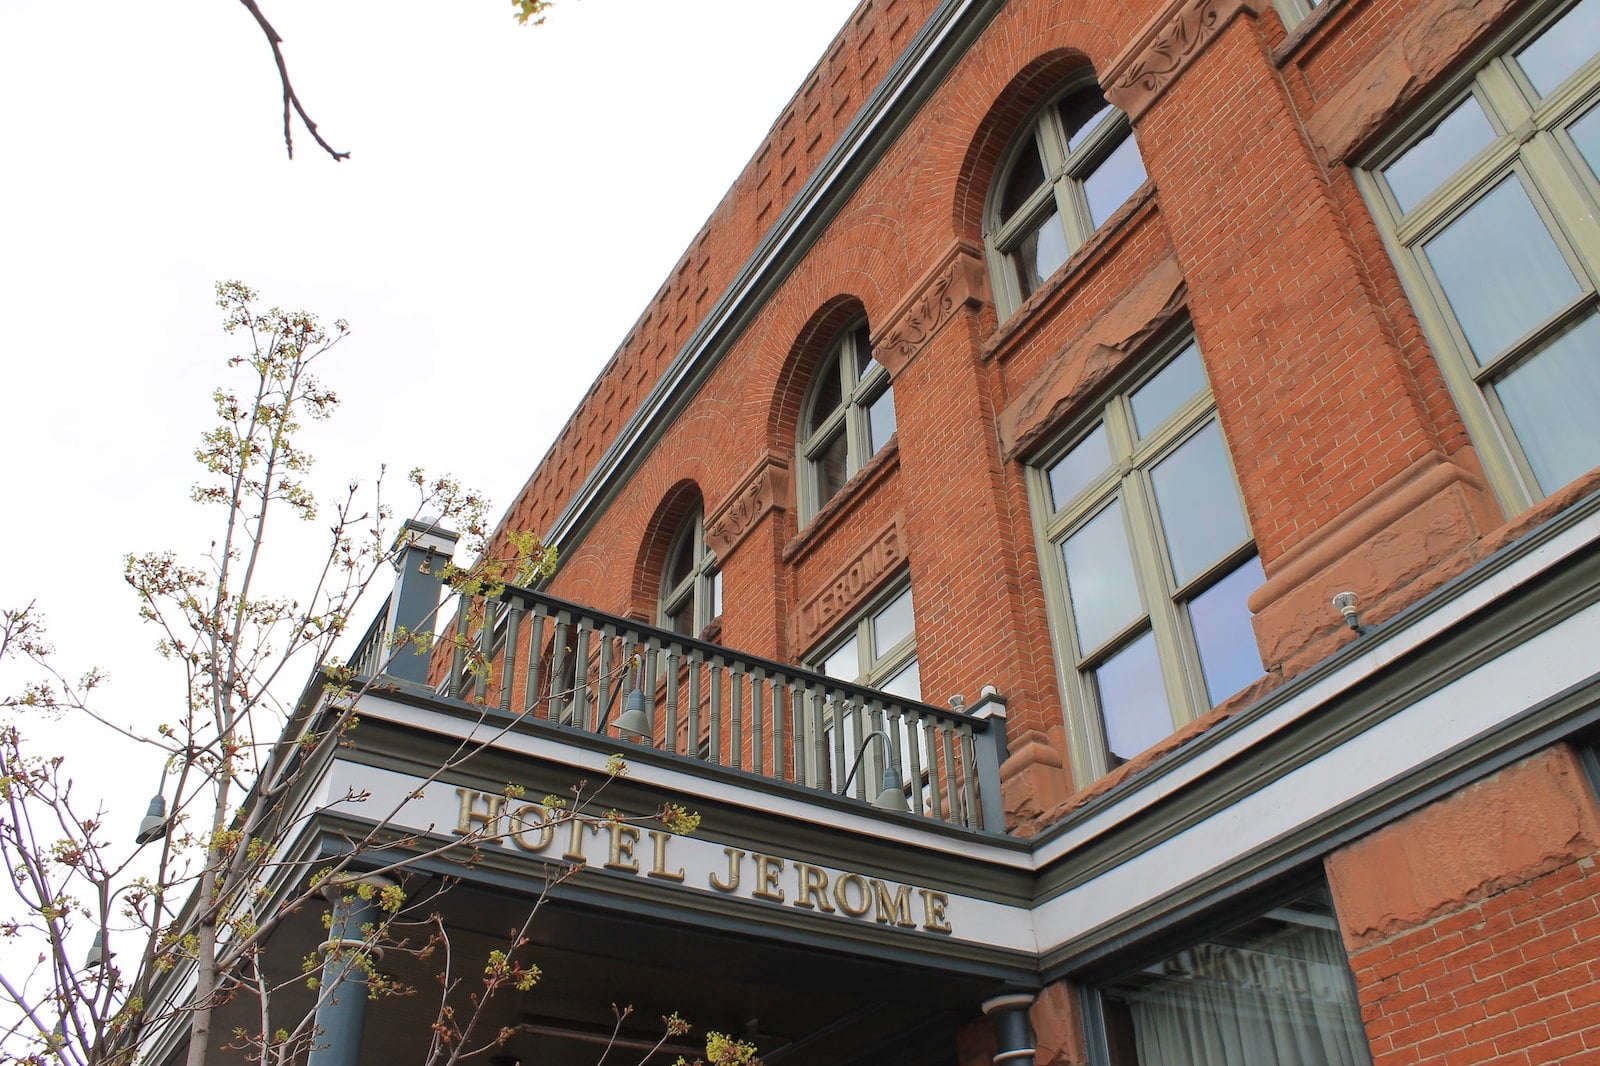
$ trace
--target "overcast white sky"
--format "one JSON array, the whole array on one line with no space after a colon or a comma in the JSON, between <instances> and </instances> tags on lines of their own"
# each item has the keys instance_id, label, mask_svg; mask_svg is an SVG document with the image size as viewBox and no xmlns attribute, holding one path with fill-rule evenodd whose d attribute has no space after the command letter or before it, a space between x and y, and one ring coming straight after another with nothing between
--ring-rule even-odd
<instances>
[{"instance_id":1,"label":"overcast white sky","mask_svg":"<svg viewBox=\"0 0 1600 1066\"><path fill-rule=\"evenodd\" d=\"M452 472L505 506L857 0L561 0L543 28L518 28L507 0L261 0L285 40L297 86L328 139L353 157L335 165L298 130L294 162L284 158L271 53L245 9L231 0L174 0L85 6L56 0L0 0L0 416L6 454L0 461L0 605L40 604L66 665L102 665L112 676L106 706L125 720L158 718L182 692L153 662L154 631L140 625L120 571L125 552L169 548L197 557L217 517L186 502L197 469L190 458L232 345L221 333L211 285L235 276L262 290L264 301L348 319L354 330L322 375L346 400L338 419L314 433L318 485L331 490L386 463ZM137 819L149 788L137 783Z\"/></svg>"}]
</instances>

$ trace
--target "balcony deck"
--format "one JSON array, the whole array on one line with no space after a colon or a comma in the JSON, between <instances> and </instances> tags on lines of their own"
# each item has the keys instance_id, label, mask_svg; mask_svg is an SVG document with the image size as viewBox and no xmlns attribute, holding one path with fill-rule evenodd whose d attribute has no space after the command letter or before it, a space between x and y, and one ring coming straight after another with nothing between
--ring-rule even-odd
<instances>
[{"instance_id":1,"label":"balcony deck","mask_svg":"<svg viewBox=\"0 0 1600 1066\"><path fill-rule=\"evenodd\" d=\"M426 617L450 618L450 637L434 639L432 654L419 656L396 632L421 633L414 599L428 570L405 565L400 584L349 660L363 680L432 685L434 696L652 749L687 766L718 765L776 783L835 794L960 828L1004 832L998 770L1004 755L1004 701L988 697L970 711L924 704L574 604L531 589L509 586L494 596L450 596L442 607L423 609ZM437 679L442 656L449 658L443 681Z\"/></svg>"}]
</instances>

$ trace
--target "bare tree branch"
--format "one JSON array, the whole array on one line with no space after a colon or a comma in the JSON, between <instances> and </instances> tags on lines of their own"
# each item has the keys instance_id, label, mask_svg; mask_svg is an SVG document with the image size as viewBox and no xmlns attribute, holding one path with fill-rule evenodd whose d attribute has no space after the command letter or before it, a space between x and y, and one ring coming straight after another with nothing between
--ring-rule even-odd
<instances>
[{"instance_id":1,"label":"bare tree branch","mask_svg":"<svg viewBox=\"0 0 1600 1066\"><path fill-rule=\"evenodd\" d=\"M326 141L318 131L317 123L311 118L294 88L281 46L283 39L268 20L255 0L240 0L243 6L250 12L270 45L281 83L283 103L283 131L288 155L292 160L294 151L292 135L292 116L297 115L317 144L337 162L349 158L351 153L337 150Z\"/></svg>"}]
</instances>

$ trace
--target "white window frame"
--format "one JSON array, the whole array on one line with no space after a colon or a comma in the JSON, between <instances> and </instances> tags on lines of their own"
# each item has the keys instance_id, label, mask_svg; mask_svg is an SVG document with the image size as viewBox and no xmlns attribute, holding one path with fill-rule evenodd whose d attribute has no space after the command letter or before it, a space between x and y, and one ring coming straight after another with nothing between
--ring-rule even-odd
<instances>
[{"instance_id":1,"label":"white window frame","mask_svg":"<svg viewBox=\"0 0 1600 1066\"><path fill-rule=\"evenodd\" d=\"M658 623L662 628L680 632L675 623L686 611L693 627L686 635L696 637L701 635L721 613L722 581L715 554L706 546L702 509L698 506L684 520L670 542L662 568L658 601ZM692 563L688 571L676 583L669 586L668 580L673 564L683 548L686 540L690 542Z\"/></svg>"},{"instance_id":2,"label":"white window frame","mask_svg":"<svg viewBox=\"0 0 1600 1066\"><path fill-rule=\"evenodd\" d=\"M1051 96L1031 113L1006 151L991 184L985 212L984 241L998 316L1002 322L1016 312L1030 294L1023 285L1018 253L1023 241L1046 221L1052 211L1057 212L1063 231L1068 259L1097 231L1083 186L1125 141L1137 144L1128 116L1107 103L1081 144L1073 146L1059 116L1058 106L1069 98L1090 96L1105 103L1098 85L1092 77L1075 79ZM1002 197L1015 169L1030 150L1039 154L1045 179L1008 218L1001 218Z\"/></svg>"},{"instance_id":3,"label":"white window frame","mask_svg":"<svg viewBox=\"0 0 1600 1066\"><path fill-rule=\"evenodd\" d=\"M1197 574L1180 583L1175 575L1150 476L1158 464L1214 424L1221 429L1209 382L1138 440L1129 398L1192 347L1200 357L1192 335L1186 331L1172 337L1071 426L1028 468L1028 486L1047 598L1047 612L1057 661L1074 778L1084 784L1115 768L1099 703L1094 671L1148 634L1153 634L1173 730L1212 709L1194 631L1189 619L1189 605L1246 566L1259 564L1226 438L1221 441L1245 536ZM1115 504L1119 505L1143 615L1092 647L1081 649L1062 545ZM1051 468L1101 427L1105 427L1111 462L1069 500L1055 501L1050 481Z\"/></svg>"},{"instance_id":4,"label":"white window frame","mask_svg":"<svg viewBox=\"0 0 1600 1066\"><path fill-rule=\"evenodd\" d=\"M1333 0L1274 0L1274 6L1287 29L1293 29L1310 17L1315 11L1328 5Z\"/></svg>"},{"instance_id":5,"label":"white window frame","mask_svg":"<svg viewBox=\"0 0 1600 1066\"><path fill-rule=\"evenodd\" d=\"M840 332L817 365L802 408L798 437L800 487L799 496L801 524L808 523L837 492L826 493L821 471L827 453L842 433L846 449L845 481L856 474L894 435L893 429L883 441L872 440L871 411L881 398L889 404L890 420L894 419L892 385L887 369L872 358L867 319L857 319ZM817 411L830 375L839 383L839 402L825 412Z\"/></svg>"},{"instance_id":6,"label":"white window frame","mask_svg":"<svg viewBox=\"0 0 1600 1066\"><path fill-rule=\"evenodd\" d=\"M1355 175L1499 500L1509 515L1519 513L1562 486L1541 485L1493 389L1516 366L1534 358L1564 329L1600 309L1600 180L1579 154L1566 128L1600 108L1600 52L1545 97L1538 93L1513 57L1576 5L1548 6L1499 37L1482 60L1435 94L1434 100L1377 147ZM1423 250L1425 244L1515 174L1579 287L1579 295L1558 312L1480 366ZM1404 211L1383 173L1470 96L1476 97L1494 133L1492 142L1413 206Z\"/></svg>"}]
</instances>

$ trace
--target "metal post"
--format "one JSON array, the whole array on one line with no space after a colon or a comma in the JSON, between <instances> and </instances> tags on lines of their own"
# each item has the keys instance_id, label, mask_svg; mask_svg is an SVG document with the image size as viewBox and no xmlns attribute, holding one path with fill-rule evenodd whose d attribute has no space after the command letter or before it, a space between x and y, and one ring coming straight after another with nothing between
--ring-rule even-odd
<instances>
[{"instance_id":1,"label":"metal post","mask_svg":"<svg viewBox=\"0 0 1600 1066\"><path fill-rule=\"evenodd\" d=\"M420 520L407 520L402 527L394 546L397 581L390 598L385 634L391 637L403 629L405 633L438 632L441 585L437 576L438 569L450 560L458 538L454 531ZM389 657L385 674L398 679L426 685L428 678L429 655L418 653L419 647L398 647Z\"/></svg>"},{"instance_id":2,"label":"metal post","mask_svg":"<svg viewBox=\"0 0 1600 1066\"><path fill-rule=\"evenodd\" d=\"M998 1066L1036 1066L1036 1049L1028 1011L1037 997L1031 993L1017 993L995 997L982 1003L982 1009L991 1019L996 1033L998 1050L992 1060Z\"/></svg>"},{"instance_id":3,"label":"metal post","mask_svg":"<svg viewBox=\"0 0 1600 1066\"><path fill-rule=\"evenodd\" d=\"M359 1066L368 996L368 968L382 957L381 950L367 945L363 927L380 919L379 900L382 890L395 882L373 875L356 882L345 881L323 892L333 906L328 940L317 948L323 959L315 1015L316 1038L306 1066ZM371 898L362 898L357 889L362 885L372 886Z\"/></svg>"},{"instance_id":4,"label":"metal post","mask_svg":"<svg viewBox=\"0 0 1600 1066\"><path fill-rule=\"evenodd\" d=\"M986 720L989 726L987 732L975 737L976 763L982 819L981 828L996 832L1005 832L1004 807L1000 779L1000 767L1008 756L1006 732L1007 700L991 686L985 686L980 695L979 703L968 712L974 720Z\"/></svg>"}]
</instances>

